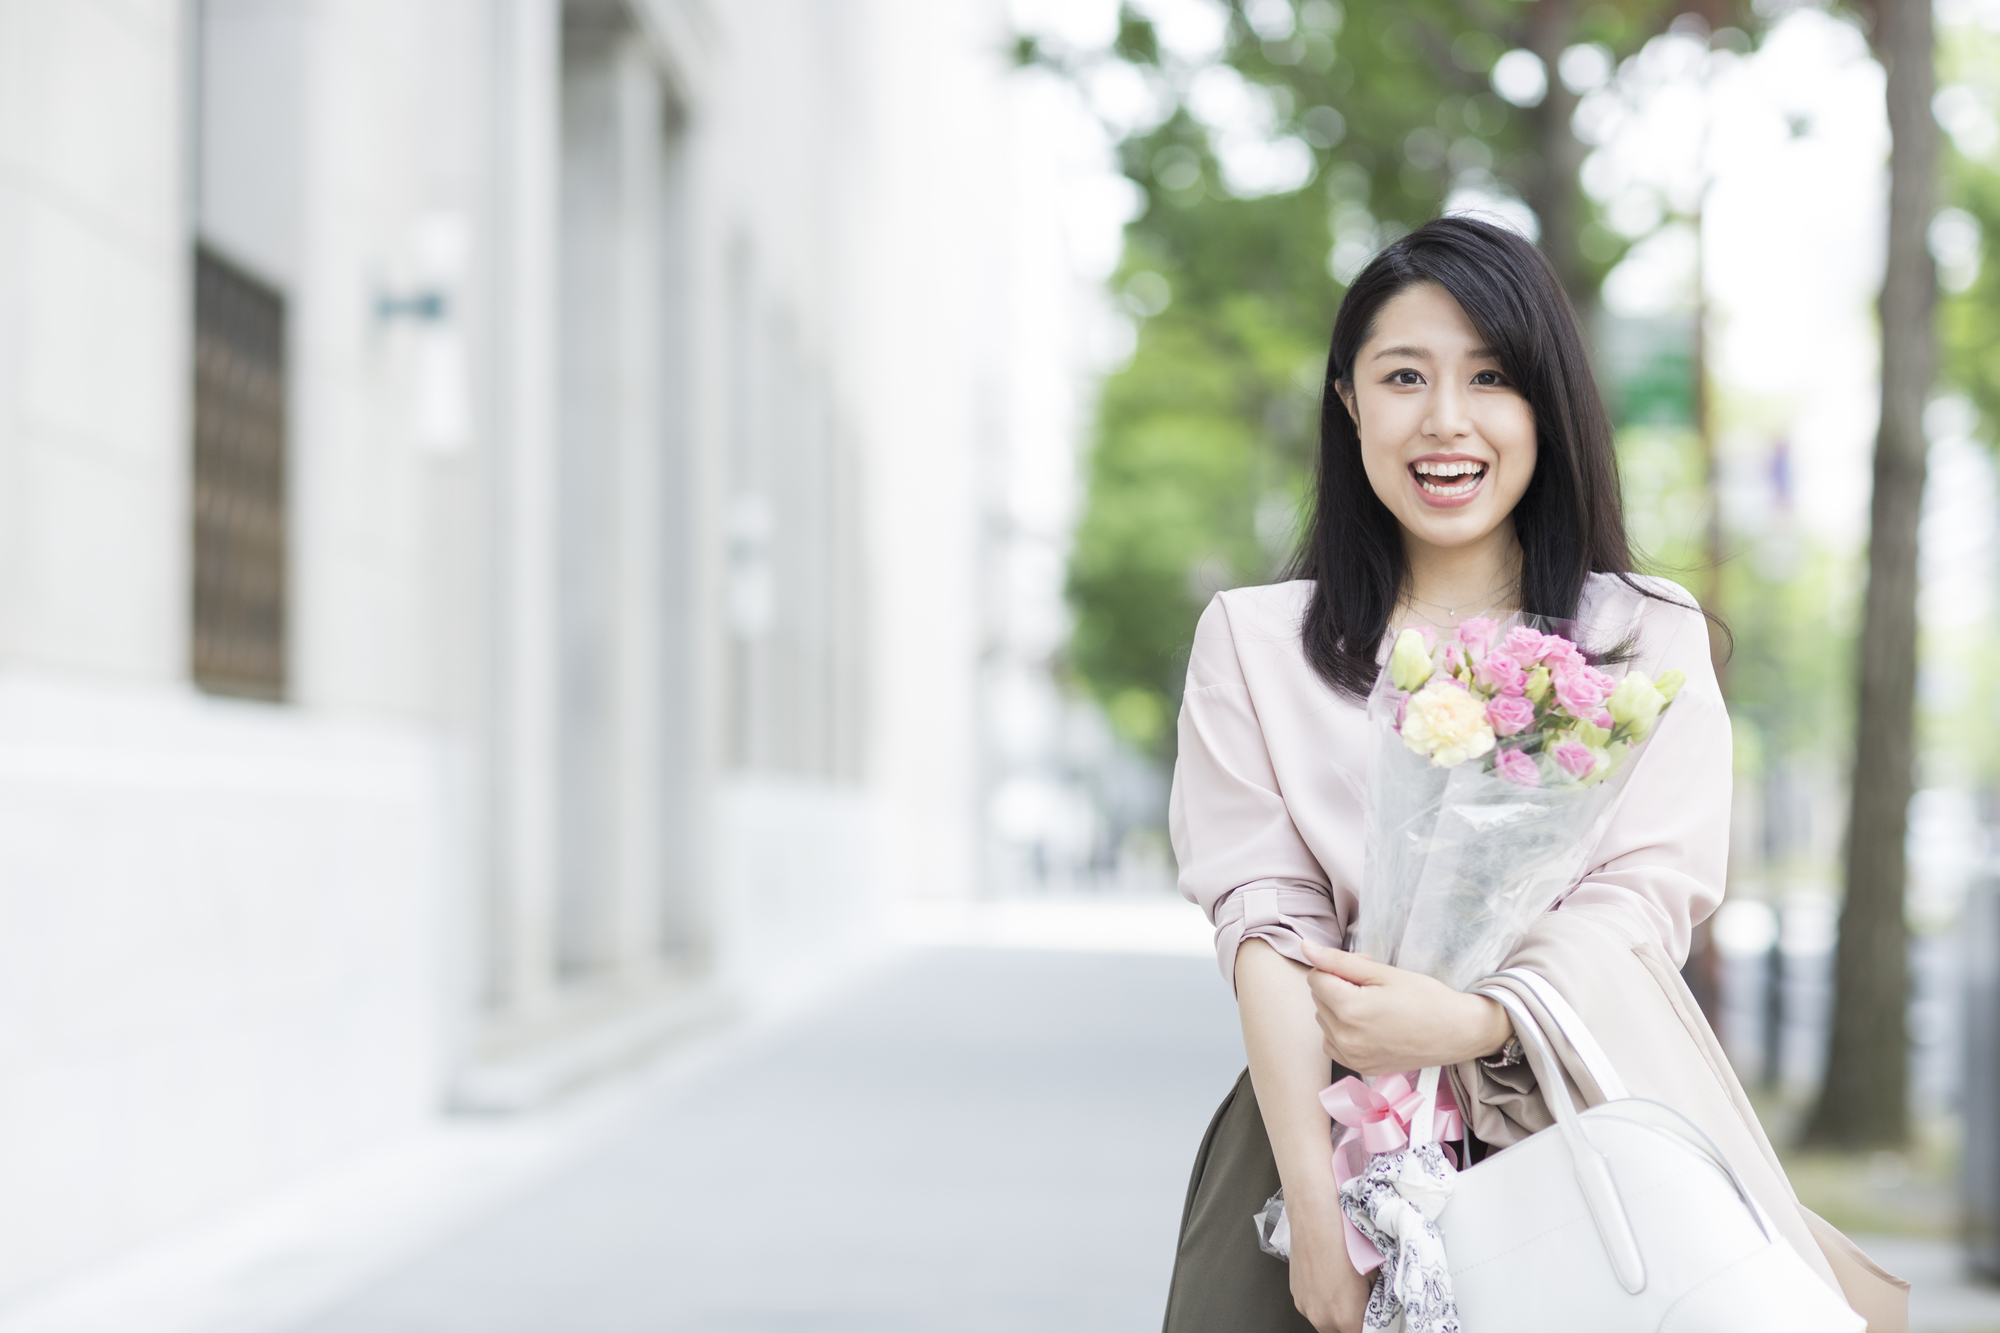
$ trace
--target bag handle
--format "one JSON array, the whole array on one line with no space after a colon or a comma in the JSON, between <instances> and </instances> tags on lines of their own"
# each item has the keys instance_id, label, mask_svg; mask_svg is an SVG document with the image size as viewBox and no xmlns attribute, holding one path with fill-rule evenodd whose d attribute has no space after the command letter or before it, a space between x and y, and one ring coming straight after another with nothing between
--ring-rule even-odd
<instances>
[{"instance_id":1,"label":"bag handle","mask_svg":"<svg viewBox=\"0 0 2000 1333\"><path fill-rule=\"evenodd\" d=\"M1658 1112L1671 1116L1679 1127L1676 1131L1701 1148L1727 1178L1768 1239L1777 1235L1736 1169L1710 1137L1684 1115L1660 1102L1634 1098L1576 1010L1546 978L1527 968L1509 968L1486 980L1506 979L1528 989L1543 1006L1557 1029L1561 1031L1606 1100L1639 1101Z\"/></svg>"},{"instance_id":2,"label":"bag handle","mask_svg":"<svg viewBox=\"0 0 2000 1333\"><path fill-rule=\"evenodd\" d=\"M1605 1157L1589 1142L1556 1060L1537 1021L1522 1000L1504 985L1483 985L1475 992L1497 1001L1509 1015L1548 1106L1570 1152L1576 1177L1617 1282L1630 1294L1639 1294L1646 1285L1645 1265Z\"/></svg>"},{"instance_id":3,"label":"bag handle","mask_svg":"<svg viewBox=\"0 0 2000 1333\"><path fill-rule=\"evenodd\" d=\"M1516 982L1528 990L1541 1005L1578 1057L1606 1100L1621 1100L1631 1095L1606 1054L1577 1012L1552 984L1530 969L1515 967L1500 972L1488 981L1502 978Z\"/></svg>"},{"instance_id":4,"label":"bag handle","mask_svg":"<svg viewBox=\"0 0 2000 1333\"><path fill-rule=\"evenodd\" d=\"M1420 1071L1417 1088L1419 1101L1408 1128L1410 1148L1415 1149L1435 1142L1435 1111L1441 1066L1427 1066Z\"/></svg>"}]
</instances>

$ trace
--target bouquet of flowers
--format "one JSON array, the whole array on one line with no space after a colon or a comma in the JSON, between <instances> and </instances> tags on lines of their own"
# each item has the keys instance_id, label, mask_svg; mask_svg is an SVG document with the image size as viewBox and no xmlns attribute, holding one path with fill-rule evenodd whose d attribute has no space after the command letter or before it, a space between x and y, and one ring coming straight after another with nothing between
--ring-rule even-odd
<instances>
[{"instance_id":1,"label":"bouquet of flowers","mask_svg":"<svg viewBox=\"0 0 2000 1333\"><path fill-rule=\"evenodd\" d=\"M1442 641L1431 630L1403 630L1369 700L1370 715L1382 722L1354 951L1465 989L1500 967L1534 922L1577 881L1609 815L1618 775L1668 710L1684 679L1673 670L1655 680L1629 669L1619 679L1589 663L1576 642L1529 618L1504 629L1491 619L1469 619ZM1340 1187L1349 1255L1360 1273L1379 1270L1363 1324L1372 1333L1451 1333L1459 1325L1437 1219L1454 1188L1456 1165L1442 1144L1462 1132L1462 1122L1437 1069L1364 1081L1349 1076L1320 1096L1337 1127L1333 1166ZM1274 1253L1287 1248L1281 1192L1258 1219L1260 1241ZM1434 1122L1422 1136L1411 1132L1428 1105Z\"/></svg>"},{"instance_id":2,"label":"bouquet of flowers","mask_svg":"<svg viewBox=\"0 0 2000 1333\"><path fill-rule=\"evenodd\" d=\"M1608 815L1617 784L1612 781L1665 714L1684 680L1671 670L1655 681L1633 669L1615 678L1589 663L1575 641L1525 620L1506 629L1489 619L1469 619L1447 638L1419 629L1403 630L1369 701L1370 714L1385 725L1376 771L1354 951L1465 988L1497 968L1538 918L1575 883Z\"/></svg>"}]
</instances>

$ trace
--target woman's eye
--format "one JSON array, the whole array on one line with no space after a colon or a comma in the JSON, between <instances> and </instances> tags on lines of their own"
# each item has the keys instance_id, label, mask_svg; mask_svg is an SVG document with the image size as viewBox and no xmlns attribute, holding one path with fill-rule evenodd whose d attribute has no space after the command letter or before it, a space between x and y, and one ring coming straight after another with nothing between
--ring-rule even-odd
<instances>
[{"instance_id":1,"label":"woman's eye","mask_svg":"<svg viewBox=\"0 0 2000 1333\"><path fill-rule=\"evenodd\" d=\"M1402 386L1417 386L1423 383L1420 373L1409 369L1404 369L1392 373L1390 377L1390 383Z\"/></svg>"},{"instance_id":2,"label":"woman's eye","mask_svg":"<svg viewBox=\"0 0 2000 1333\"><path fill-rule=\"evenodd\" d=\"M1488 370L1476 373L1472 381L1474 385L1485 387L1504 387L1506 383L1505 377L1500 372Z\"/></svg>"}]
</instances>

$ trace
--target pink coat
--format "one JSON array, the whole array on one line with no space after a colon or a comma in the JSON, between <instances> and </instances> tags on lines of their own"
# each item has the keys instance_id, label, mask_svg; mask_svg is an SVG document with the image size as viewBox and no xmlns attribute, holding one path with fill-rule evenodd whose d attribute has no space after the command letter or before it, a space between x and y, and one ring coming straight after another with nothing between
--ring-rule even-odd
<instances>
[{"instance_id":1,"label":"pink coat","mask_svg":"<svg viewBox=\"0 0 2000 1333\"><path fill-rule=\"evenodd\" d=\"M1218 593L1196 630L1179 727L1179 753L1168 812L1182 895L1200 905L1215 926L1219 963L1228 978L1243 939L1263 938L1285 955L1303 963L1299 937L1338 946L1353 924L1363 860L1366 794L1377 738L1361 704L1336 693L1313 670L1302 653L1299 628L1313 585L1299 581ZM1677 584L1654 578L1648 585L1680 606L1644 597L1610 575L1593 575L1578 615L1590 648L1634 640L1633 667L1654 676L1678 667L1688 679L1667 718L1641 749L1585 876L1561 904L1612 903L1636 909L1677 967L1686 958L1691 930L1721 902L1725 882L1731 798L1731 728L1710 661L1707 623Z\"/></svg>"},{"instance_id":2,"label":"pink coat","mask_svg":"<svg viewBox=\"0 0 2000 1333\"><path fill-rule=\"evenodd\" d=\"M1585 875L1508 960L1543 974L1583 1014L1636 1095L1662 1101L1691 1118L1724 1151L1789 1242L1868 1322L1869 1333L1907 1333L1907 1284L1885 1273L1843 1235L1799 1204L1744 1092L1678 974L1694 925L1711 914L1723 897L1729 840L1732 755L1730 724L1710 661L1706 623L1683 590L1661 579L1649 585L1680 607L1642 596L1611 576L1591 577L1579 616L1589 648L1634 641L1633 666L1654 676L1676 667L1688 677L1670 712L1639 751ZM1219 593L1201 619L1191 657L1169 820L1183 894L1209 914L1225 977L1244 938L1261 938L1301 963L1300 937L1338 945L1353 925L1364 852L1366 795L1377 735L1361 704L1334 693L1304 660L1298 631L1312 585L1295 582ZM1493 1070L1473 1061L1451 1071L1460 1102L1481 1140L1504 1148L1552 1122L1527 1069ZM1585 1106L1603 1095L1560 1041L1558 1053Z\"/></svg>"}]
</instances>

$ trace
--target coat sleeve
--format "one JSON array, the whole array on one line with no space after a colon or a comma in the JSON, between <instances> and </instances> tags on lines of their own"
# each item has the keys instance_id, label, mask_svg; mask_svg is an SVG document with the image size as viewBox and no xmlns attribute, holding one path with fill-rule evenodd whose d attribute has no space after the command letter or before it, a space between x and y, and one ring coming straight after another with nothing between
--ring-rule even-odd
<instances>
[{"instance_id":1,"label":"coat sleeve","mask_svg":"<svg viewBox=\"0 0 2000 1333\"><path fill-rule=\"evenodd\" d=\"M1278 786L1273 765L1236 651L1227 604L1220 595L1208 607L1197 628L1179 722L1179 747L1169 805L1169 828L1183 896L1200 906L1215 926L1218 962L1233 990L1235 954L1245 939L1262 938L1284 955L1304 964L1301 938L1325 945L1340 945L1346 930L1324 871L1299 834Z\"/></svg>"},{"instance_id":2,"label":"coat sleeve","mask_svg":"<svg viewBox=\"0 0 2000 1333\"><path fill-rule=\"evenodd\" d=\"M1707 623L1686 593L1664 582L1659 589L1680 605L1641 598L1636 612L1638 656L1631 665L1655 678L1671 668L1684 671L1687 681L1649 739L1638 748L1627 782L1582 879L1557 909L1596 903L1630 908L1652 928L1664 954L1678 967L1686 961L1693 926L1708 917L1722 901L1726 878L1730 823L1733 756L1730 722L1710 659Z\"/></svg>"}]
</instances>

